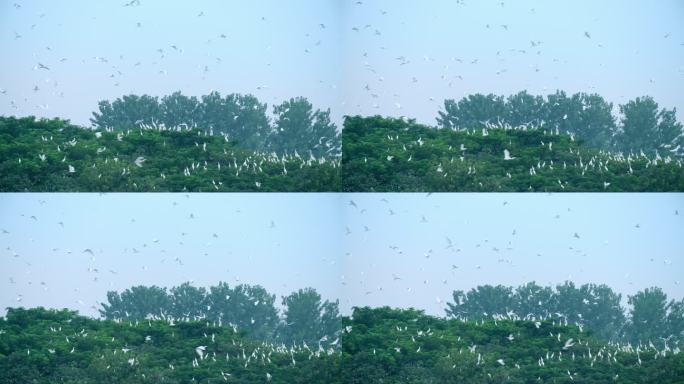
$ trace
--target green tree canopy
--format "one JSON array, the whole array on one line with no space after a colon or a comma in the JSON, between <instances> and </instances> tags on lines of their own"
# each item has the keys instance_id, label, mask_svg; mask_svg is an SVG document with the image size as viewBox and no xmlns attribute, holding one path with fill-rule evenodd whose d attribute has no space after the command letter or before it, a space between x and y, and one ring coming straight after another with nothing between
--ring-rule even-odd
<instances>
[{"instance_id":1,"label":"green tree canopy","mask_svg":"<svg viewBox=\"0 0 684 384\"><path fill-rule=\"evenodd\" d=\"M315 157L328 156L338 156L341 150L340 139L336 126L330 120L330 110L322 111L318 109L314 110L312 105L306 98L296 97L285 101L274 107L275 120L274 133L270 139L271 148L280 153L294 154L295 150L299 155L308 157L310 150Z\"/></svg>"},{"instance_id":2,"label":"green tree canopy","mask_svg":"<svg viewBox=\"0 0 684 384\"><path fill-rule=\"evenodd\" d=\"M638 153L642 151L652 154L657 150L669 154L675 145L681 142L682 130L682 124L676 121L676 110L659 109L658 105L650 96L639 97L620 106L620 111L623 115L621 130L616 138L617 145L623 150ZM674 151L680 154L681 151Z\"/></svg>"},{"instance_id":3,"label":"green tree canopy","mask_svg":"<svg viewBox=\"0 0 684 384\"><path fill-rule=\"evenodd\" d=\"M632 307L630 311L631 322L629 329L629 336L632 342L637 343L646 343L650 341L655 342L667 332L667 298L662 289L655 287L650 287L628 298L629 303Z\"/></svg>"},{"instance_id":4,"label":"green tree canopy","mask_svg":"<svg viewBox=\"0 0 684 384\"><path fill-rule=\"evenodd\" d=\"M284 307L283 317L283 321L281 325L281 334L284 340L290 343L298 343L305 342L308 344L315 344L321 342L324 337L329 339L328 342L332 342L331 338L335 332L339 330L339 315L338 302L322 301L321 296L312 288L304 288L292 293L287 296L282 298L282 303Z\"/></svg>"}]
</instances>

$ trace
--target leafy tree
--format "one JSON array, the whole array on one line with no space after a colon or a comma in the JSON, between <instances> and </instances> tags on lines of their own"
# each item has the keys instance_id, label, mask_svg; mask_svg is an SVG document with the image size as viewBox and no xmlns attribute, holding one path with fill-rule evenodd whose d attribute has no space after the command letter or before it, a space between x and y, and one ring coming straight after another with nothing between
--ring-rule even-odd
<instances>
[{"instance_id":1,"label":"leafy tree","mask_svg":"<svg viewBox=\"0 0 684 384\"><path fill-rule=\"evenodd\" d=\"M526 90L505 98L501 96L476 94L465 97L456 103L453 99L445 100L445 112L440 111L437 120L440 127L455 129L478 129L489 124L514 127L523 126L530 128L535 127L543 127L570 133L582 140L590 147L604 149L609 148L616 129L615 120L612 114L612 104L606 102L600 95L594 94L579 93L569 96L563 91L558 91L545 97L529 95Z\"/></svg>"},{"instance_id":2,"label":"leafy tree","mask_svg":"<svg viewBox=\"0 0 684 384\"><path fill-rule=\"evenodd\" d=\"M541 125L545 104L545 99L541 96L534 96L527 93L527 91L522 91L516 94L508 96L505 103L505 107L506 113L504 121L513 126L529 125L530 126L537 126Z\"/></svg>"},{"instance_id":3,"label":"leafy tree","mask_svg":"<svg viewBox=\"0 0 684 384\"><path fill-rule=\"evenodd\" d=\"M587 328L597 337L604 340L621 340L626 320L624 310L621 305L621 296L605 285L587 284L577 287L571 282L566 282L555 287L543 287L531 282L514 288L509 287L484 285L471 289L467 294L458 290L453 292L454 303L448 302L446 310L447 316L477 320L490 318L495 314L528 320L541 320L552 318L571 324L576 324ZM673 318L678 318L678 314L673 314Z\"/></svg>"},{"instance_id":4,"label":"leafy tree","mask_svg":"<svg viewBox=\"0 0 684 384\"><path fill-rule=\"evenodd\" d=\"M280 153L287 153L292 154L296 151L303 156L308 155L310 150L315 157L328 156L335 156L339 155L341 148L339 135L335 126L330 120L330 110L322 111L317 108L314 112L312 104L306 98L298 97L286 101L274 107L275 121L275 131L270 140L270 148Z\"/></svg>"},{"instance_id":5,"label":"leafy tree","mask_svg":"<svg viewBox=\"0 0 684 384\"><path fill-rule=\"evenodd\" d=\"M486 122L494 124L501 122L505 122L506 112L504 97L491 94L486 95L480 94L474 94L463 98L457 102L452 99L448 99L444 101L444 112L440 111L437 120L439 126L445 128L457 130L464 129L480 128L484 127Z\"/></svg>"},{"instance_id":6,"label":"leafy tree","mask_svg":"<svg viewBox=\"0 0 684 384\"><path fill-rule=\"evenodd\" d=\"M266 115L267 104L260 103L256 97L252 95L235 95L235 102L238 108L238 113L234 120L234 127L228 132L237 142L242 144L246 148L250 148L254 150L265 150L268 138L273 132Z\"/></svg>"},{"instance_id":7,"label":"leafy tree","mask_svg":"<svg viewBox=\"0 0 684 384\"><path fill-rule=\"evenodd\" d=\"M95 127L116 129L121 130L136 128L141 124L151 125L161 123L162 119L162 114L157 97L146 95L139 96L135 95L125 95L111 103L108 101L100 101L98 104L98 112L93 112L93 116L90 120Z\"/></svg>"},{"instance_id":8,"label":"leafy tree","mask_svg":"<svg viewBox=\"0 0 684 384\"><path fill-rule=\"evenodd\" d=\"M264 149L271 130L266 113L267 105L259 102L257 98L251 95L230 94L223 97L215 91L207 95L202 96L200 108L200 124L205 128L226 134L245 148L256 150Z\"/></svg>"},{"instance_id":9,"label":"leafy tree","mask_svg":"<svg viewBox=\"0 0 684 384\"><path fill-rule=\"evenodd\" d=\"M452 295L455 303L447 303L447 307L446 312L448 316L452 316L458 318L476 319L490 318L494 315L501 315L513 310L513 293L511 288L500 285L495 286L487 285L483 285L472 289L464 295L463 291L454 291Z\"/></svg>"},{"instance_id":10,"label":"leafy tree","mask_svg":"<svg viewBox=\"0 0 684 384\"><path fill-rule=\"evenodd\" d=\"M180 319L197 319L203 317L208 310L207 297L206 289L202 287L194 287L187 282L170 289L170 295L171 307L170 314L174 317Z\"/></svg>"},{"instance_id":11,"label":"leafy tree","mask_svg":"<svg viewBox=\"0 0 684 384\"><path fill-rule=\"evenodd\" d=\"M338 302L321 301L321 297L315 289L311 288L304 288L292 293L287 296L282 298L282 303L285 308L280 334L289 343L298 343L305 342L308 344L314 344L318 342L326 335L330 339L339 328L339 315Z\"/></svg>"},{"instance_id":12,"label":"leafy tree","mask_svg":"<svg viewBox=\"0 0 684 384\"><path fill-rule=\"evenodd\" d=\"M208 298L208 302L211 307L208 318L213 321L220 321L225 324L230 324L234 325L256 339L263 340L271 340L274 336L278 320L278 313L274 305L275 301L275 295L271 295L262 286L239 285L231 289L227 283L222 282L215 286L210 287Z\"/></svg>"},{"instance_id":13,"label":"leafy tree","mask_svg":"<svg viewBox=\"0 0 684 384\"><path fill-rule=\"evenodd\" d=\"M148 287L140 285L127 289L120 294L114 291L108 291L107 296L108 303L102 303L99 312L104 318L109 320L116 319L144 319L149 315L153 315L157 316L168 313L171 307L171 302L165 289L155 286Z\"/></svg>"},{"instance_id":14,"label":"leafy tree","mask_svg":"<svg viewBox=\"0 0 684 384\"><path fill-rule=\"evenodd\" d=\"M615 293L611 288L604 284L583 284L580 289L583 304L581 312L582 316L580 320L586 327L595 332L597 336L605 340L619 340L626 322L624 311L621 305L622 294Z\"/></svg>"},{"instance_id":15,"label":"leafy tree","mask_svg":"<svg viewBox=\"0 0 684 384\"><path fill-rule=\"evenodd\" d=\"M193 127L201 123L202 123L201 116L199 112L200 104L196 97L190 97L183 95L178 91L170 95L162 97L160 104L161 113L163 117L162 120L166 127L177 127L184 124L189 127Z\"/></svg>"},{"instance_id":16,"label":"leafy tree","mask_svg":"<svg viewBox=\"0 0 684 384\"><path fill-rule=\"evenodd\" d=\"M629 337L632 342L637 343L646 343L649 341L655 342L667 332L667 298L664 292L659 287L652 287L639 292L637 294L628 297L628 301L631 306L630 313Z\"/></svg>"},{"instance_id":17,"label":"leafy tree","mask_svg":"<svg viewBox=\"0 0 684 384\"><path fill-rule=\"evenodd\" d=\"M574 99L568 96L565 91L558 90L553 94L547 95L547 99L543 109L543 116L544 126L553 129L557 129L563 132L571 130L572 126L571 121L567 120L573 116L578 116L581 106L578 99Z\"/></svg>"},{"instance_id":18,"label":"leafy tree","mask_svg":"<svg viewBox=\"0 0 684 384\"><path fill-rule=\"evenodd\" d=\"M684 343L684 298L678 301L672 299L668 305L667 323L668 327L666 333L668 336L672 335L682 343Z\"/></svg>"},{"instance_id":19,"label":"leafy tree","mask_svg":"<svg viewBox=\"0 0 684 384\"><path fill-rule=\"evenodd\" d=\"M112 102L104 100L98 103L98 111L93 113L92 123L95 128L111 128L117 130L128 130L143 125L147 126L185 129L190 128L200 128L212 134L221 133L241 147L256 151L275 151L282 155L286 153L293 154L296 149L303 157L311 151L315 157L339 157L341 152L340 139L336 126L330 121L330 111L313 110L313 106L304 97L292 98L273 109L278 119L273 128L266 113L268 105L260 102L255 96L232 93L225 96L216 91L198 98L185 96L178 91L159 100L155 97L147 96L127 95Z\"/></svg>"},{"instance_id":20,"label":"leafy tree","mask_svg":"<svg viewBox=\"0 0 684 384\"><path fill-rule=\"evenodd\" d=\"M531 282L520 286L515 289L513 299L515 311L519 316L524 317L531 315L537 318L544 318L550 315L555 307L555 293L551 287L542 287L533 282Z\"/></svg>"},{"instance_id":21,"label":"leafy tree","mask_svg":"<svg viewBox=\"0 0 684 384\"><path fill-rule=\"evenodd\" d=\"M631 101L619 107L622 114L622 129L616 138L619 147L626 151L652 153L657 150L677 143L682 134L682 125L676 121L675 109L670 110L664 109L658 110L658 105L650 96L644 96Z\"/></svg>"},{"instance_id":22,"label":"leafy tree","mask_svg":"<svg viewBox=\"0 0 684 384\"><path fill-rule=\"evenodd\" d=\"M569 123L568 130L576 135L576 137L584 141L590 147L602 149L609 149L614 135L617 129L614 116L612 114L613 104L605 101L600 95L596 94L577 93L573 95L571 102L574 107L567 119Z\"/></svg>"}]
</instances>

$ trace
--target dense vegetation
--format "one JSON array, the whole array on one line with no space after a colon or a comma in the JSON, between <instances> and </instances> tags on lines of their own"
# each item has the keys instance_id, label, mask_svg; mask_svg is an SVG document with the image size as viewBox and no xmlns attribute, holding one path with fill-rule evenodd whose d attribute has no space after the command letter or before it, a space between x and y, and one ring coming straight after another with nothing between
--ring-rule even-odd
<instances>
[{"instance_id":1,"label":"dense vegetation","mask_svg":"<svg viewBox=\"0 0 684 384\"><path fill-rule=\"evenodd\" d=\"M190 382L207 383L381 383L608 383L679 383L684 375L684 356L678 347L643 344L603 343L594 338L589 330L566 324L559 318L531 321L508 318L481 321L449 320L428 316L417 310L355 308L352 316L343 318L339 345L329 339L313 344L286 345L253 341L238 328L205 320L199 321L150 320L134 321L94 320L79 316L75 312L35 309L10 308L5 318L0 319L0 380L4 383L186 383Z\"/></svg>"},{"instance_id":2,"label":"dense vegetation","mask_svg":"<svg viewBox=\"0 0 684 384\"><path fill-rule=\"evenodd\" d=\"M63 121L0 117L0 171L4 176L0 188L5 191L420 191L684 191L684 135L674 110L661 109L651 97L641 97L619 106L620 120L612 115L613 106L598 95L579 93L569 96L560 91L543 98L522 92L508 97L476 94L457 101L446 100L437 120L439 130L410 120L375 117L345 117L343 136L342 173L338 170L341 142L337 128L330 120L330 111L315 110L305 98L293 98L273 107L273 121L267 115L268 106L251 95L230 94L225 97L216 92L196 98L177 93L162 97L127 95L112 101L101 101L91 120L95 129L82 129Z\"/></svg>"},{"instance_id":3,"label":"dense vegetation","mask_svg":"<svg viewBox=\"0 0 684 384\"><path fill-rule=\"evenodd\" d=\"M318 157L309 152L278 155L273 152L255 152L242 148L226 134L220 135L196 128L183 128L143 127L124 130L98 129L85 129L62 120L38 120L27 118L0 117L0 192L17 191L50 192L63 191L114 192L187 191L191 192L268 191L338 191L340 183L339 161L337 157Z\"/></svg>"},{"instance_id":4,"label":"dense vegetation","mask_svg":"<svg viewBox=\"0 0 684 384\"><path fill-rule=\"evenodd\" d=\"M246 337L240 329L207 321L178 322L159 320L127 321L120 322L95 320L80 316L69 310L56 310L10 308L5 318L0 321L0 382L9 384L40 383L222 383L331 383L338 382L339 356L336 347L325 341L311 346L274 344L253 341Z\"/></svg>"},{"instance_id":5,"label":"dense vegetation","mask_svg":"<svg viewBox=\"0 0 684 384\"><path fill-rule=\"evenodd\" d=\"M601 342L592 337L591 332L572 325L567 325L560 319L549 319L535 322L504 318L478 321L448 320L424 315L421 311L409 310L357 308L352 317L342 319L347 331L343 336L342 382L349 383L610 383L680 383L684 375L684 356L678 347L658 348L649 344L641 345Z\"/></svg>"},{"instance_id":6,"label":"dense vegetation","mask_svg":"<svg viewBox=\"0 0 684 384\"><path fill-rule=\"evenodd\" d=\"M662 154L684 155L684 134L681 123L676 121L676 109L659 108L658 104L650 96L640 97L619 106L620 115L619 120L612 114L613 104L606 101L598 94L577 93L569 96L561 90L546 96L534 96L523 91L507 97L492 95L474 94L464 97L458 101L447 99L444 103L444 111L440 111L437 119L438 127L457 130L489 128L494 126L503 127L541 127L573 135L591 148L639 153L641 151L652 157L658 149Z\"/></svg>"},{"instance_id":7,"label":"dense vegetation","mask_svg":"<svg viewBox=\"0 0 684 384\"><path fill-rule=\"evenodd\" d=\"M111 102L107 100L100 101L91 121L94 127L118 130L125 130L141 127L167 128L174 127L198 128L226 135L240 146L255 151L275 152L281 155L298 153L308 156L310 150L315 157L335 157L340 155L340 138L336 127L330 120L330 111L314 110L312 105L306 98L300 97L287 100L273 107L274 119L272 123L266 113L268 106L252 95L230 94L223 97L215 91L199 98L186 96L178 92L159 98L147 95L126 95Z\"/></svg>"},{"instance_id":8,"label":"dense vegetation","mask_svg":"<svg viewBox=\"0 0 684 384\"><path fill-rule=\"evenodd\" d=\"M236 326L253 339L268 342L277 341L289 344L305 342L311 345L322 339L333 340L340 327L339 302L323 301L317 291L311 288L301 289L282 298L283 311L280 316L275 306L275 297L261 286L239 285L232 288L226 283L222 282L207 289L186 283L168 290L158 287L135 286L120 293L111 291L107 295L107 303L102 304L101 315L107 320L141 320L153 318L175 319L186 321L194 321L203 320Z\"/></svg>"},{"instance_id":9,"label":"dense vegetation","mask_svg":"<svg viewBox=\"0 0 684 384\"><path fill-rule=\"evenodd\" d=\"M453 291L453 302L447 302L446 315L454 318L474 320L491 319L501 316L513 316L529 320L537 320L552 317L560 317L566 322L589 329L593 335L605 341L616 341L637 343L653 343L663 346L663 340L684 345L684 300L668 300L666 294L658 287L649 288L628 297L629 309L624 308L621 303L623 297L604 284L584 284L578 287L569 281L554 287L543 287L531 282L514 288L500 285L494 286L489 285L479 286L467 292Z\"/></svg>"},{"instance_id":10,"label":"dense vegetation","mask_svg":"<svg viewBox=\"0 0 684 384\"><path fill-rule=\"evenodd\" d=\"M412 120L375 117L346 117L343 133L342 191L362 192L366 191L389 192L419 191L438 192L468 191L473 192L586 191L684 191L684 159L667 150L661 154L655 151L650 155L640 151L633 153L611 152L590 148L573 135L548 126L540 128L492 126L475 129L437 129L416 123Z\"/></svg>"},{"instance_id":11,"label":"dense vegetation","mask_svg":"<svg viewBox=\"0 0 684 384\"><path fill-rule=\"evenodd\" d=\"M445 317L466 320L490 320L503 317L537 321L553 318L587 329L598 339L608 342L653 343L662 347L664 340L684 345L684 300L668 300L667 295L658 287L649 288L627 297L628 308L623 307L621 294L615 292L605 284L584 284L578 287L570 281L554 286L541 286L532 281L517 287L484 285L475 287L467 292L457 290L452 293L452 302L446 302ZM107 303L102 304L101 315L107 320L140 320L152 318L173 318L179 320L205 320L236 325L252 338L264 341L281 341L289 344L303 341L309 344L323 338L332 338L340 327L339 302L322 301L319 294L312 288L297 291L281 298L282 314L275 307L276 297L260 286L240 285L231 288L224 282L206 289L186 283L169 289L157 287L135 286L120 293L112 291L107 293Z\"/></svg>"}]
</instances>

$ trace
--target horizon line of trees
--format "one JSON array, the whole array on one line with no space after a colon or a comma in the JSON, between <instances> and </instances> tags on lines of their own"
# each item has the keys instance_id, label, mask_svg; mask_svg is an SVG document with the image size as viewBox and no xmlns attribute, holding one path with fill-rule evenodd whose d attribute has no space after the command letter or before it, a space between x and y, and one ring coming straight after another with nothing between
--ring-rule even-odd
<instances>
[{"instance_id":1,"label":"horizon line of trees","mask_svg":"<svg viewBox=\"0 0 684 384\"><path fill-rule=\"evenodd\" d=\"M584 332L577 326L550 319L536 323L514 320L468 322L427 315L422 311L414 309L355 307L351 316L342 317L343 332L337 342L290 346L250 339L244 332L208 321L172 322L161 320L123 322L89 318L67 309L58 310L38 308L9 308L6 315L0 317L0 383L141 383L157 382L180 383L265 383L527 383L535 379L542 382L623 383L680 383L684 373L684 356L679 345L667 345L608 343Z\"/></svg>"},{"instance_id":2,"label":"horizon line of trees","mask_svg":"<svg viewBox=\"0 0 684 384\"><path fill-rule=\"evenodd\" d=\"M476 321L503 318L514 318L531 321L540 321L551 318L557 321L581 326L602 340L637 343L660 342L673 339L684 344L684 300L669 300L661 288L651 287L627 297L629 308L622 307L622 296L604 284L585 284L578 286L569 281L553 286L540 286L533 281L516 287L497 285L481 285L467 291L454 290L452 294L453 302L446 302L445 317ZM323 300L314 288L301 289L281 298L282 313L275 306L276 297L261 286L242 284L232 287L223 281L208 288L194 286L187 282L169 289L153 286L135 286L120 293L113 291L107 293L107 303L103 303L99 313L106 320L139 320L153 318L162 318L180 320L203 320L236 326L254 339L290 343L315 343L324 338L332 341L342 328L338 301Z\"/></svg>"},{"instance_id":3,"label":"horizon line of trees","mask_svg":"<svg viewBox=\"0 0 684 384\"><path fill-rule=\"evenodd\" d=\"M141 384L152 383L263 383L267 382L300 384L321 383L339 383L340 348L326 343L306 347L300 344L291 346L254 340L239 330L202 321L172 323L165 321L116 322L82 316L75 311L65 309L59 310L38 308L9 308L5 316L0 316L0 383L12 384L37 383L41 384L62 383L100 384L113 383Z\"/></svg>"},{"instance_id":4,"label":"horizon line of trees","mask_svg":"<svg viewBox=\"0 0 684 384\"><path fill-rule=\"evenodd\" d=\"M638 153L642 150L652 156L656 150L677 155L684 155L684 133L682 124L676 120L676 109L659 108L658 103L650 96L642 96L623 104L618 105L619 116L613 115L613 103L608 102L600 95L581 92L570 95L560 90L546 96L532 95L525 90L508 96L476 93L464 97L459 100L449 99L444 100L444 111L438 111L437 127L458 130L486 128L491 125L516 127L520 126L539 127L568 132L582 140L589 146L600 149Z\"/></svg>"},{"instance_id":5,"label":"horizon line of trees","mask_svg":"<svg viewBox=\"0 0 684 384\"><path fill-rule=\"evenodd\" d=\"M572 282L567 281L554 287L548 286L540 286L533 281L516 287L497 285L482 285L468 291L456 290L452 293L453 303L448 301L445 311L447 317L452 317L473 320L491 319L500 316L511 316L538 320L551 317L561 319L571 324L578 324L590 330L601 339L613 341L627 341L633 343L645 343L671 339L684 343L684 300L669 300L660 287L651 287L628 296L629 309L622 307L622 295L615 292L605 284L594 284L590 283L577 286Z\"/></svg>"},{"instance_id":6,"label":"horizon line of trees","mask_svg":"<svg viewBox=\"0 0 684 384\"><path fill-rule=\"evenodd\" d=\"M324 110L317 109L304 97L297 97L286 100L272 108L273 118L267 117L268 105L260 102L255 95L233 93L222 96L217 90L199 97L183 95L179 90L169 95L159 97L147 95L125 95L112 101L104 100L98 102L98 110L92 113L91 123L93 127L117 130L125 130L142 126L171 128L176 127L198 128L214 133L220 133L237 142L241 147L255 151L270 152L293 155L296 151L303 156L312 152L315 157L338 157L341 153L341 138L336 125L330 120L330 109Z\"/></svg>"},{"instance_id":7,"label":"horizon line of trees","mask_svg":"<svg viewBox=\"0 0 684 384\"><path fill-rule=\"evenodd\" d=\"M114 132L88 129L72 124L67 120L4 117L0 116L0 185L0 191L17 192L25 191L38 192L117 192L265 192L338 191L340 182L339 158L314 157L307 152L300 155L276 155L271 152L256 152L238 146L236 142L200 129L166 130L137 128Z\"/></svg>"},{"instance_id":8,"label":"horizon line of trees","mask_svg":"<svg viewBox=\"0 0 684 384\"><path fill-rule=\"evenodd\" d=\"M254 339L262 341L276 341L288 344L305 342L309 345L315 345L322 339L332 342L341 327L341 320L339 312L339 300L333 301L323 300L318 292L312 288L300 289L280 298L284 309L280 313L275 305L276 295L270 293L260 285L241 284L231 288L227 283L221 282L208 288L194 286L187 282L169 289L156 286L134 286L119 293L111 290L107 294L107 303L101 303L100 315L107 320L139 320L153 318L175 319L180 321L203 320L237 327Z\"/></svg>"},{"instance_id":9,"label":"horizon line of trees","mask_svg":"<svg viewBox=\"0 0 684 384\"><path fill-rule=\"evenodd\" d=\"M510 319L502 319L477 322L443 318L427 315L421 310L391 308L386 306L377 308L363 307L354 309L353 317L343 317L343 325L351 327L354 331L344 334L342 353L344 382L357 383L571 383L680 383L684 373L684 356L681 352L681 344L670 343L631 345L607 342L598 338L577 326L553 319L535 322Z\"/></svg>"},{"instance_id":10,"label":"horizon line of trees","mask_svg":"<svg viewBox=\"0 0 684 384\"><path fill-rule=\"evenodd\" d=\"M638 97L618 106L619 116L613 114L614 104L606 101L600 94L579 92L569 95L563 90L544 96L530 94L525 90L508 96L476 93L458 99L444 99L444 111L438 111L437 127L457 130L485 128L491 126L523 126L548 128L571 133L591 147L604 150L634 152L643 151L652 155L656 150L684 156L684 132L682 124L676 120L676 109L661 108L651 96ZM172 127L183 126L196 127L228 135L243 147L257 151L275 151L279 153L307 153L310 149L315 156L339 156L341 152L341 138L336 126L330 119L330 110L315 109L305 97L292 98L272 107L273 119L267 117L268 105L260 102L256 96L233 93L223 96L217 91L199 97L187 96L178 91L160 98L148 95L125 95L112 101L102 99L90 120L93 126L118 130L144 125Z\"/></svg>"},{"instance_id":11,"label":"horizon line of trees","mask_svg":"<svg viewBox=\"0 0 684 384\"><path fill-rule=\"evenodd\" d=\"M350 192L497 192L633 192L684 191L684 157L667 154L623 153L609 152L587 146L583 141L556 130L544 128L525 128L470 129L466 130L440 129L415 122L411 119L355 116L346 118L343 131L342 190Z\"/></svg>"}]
</instances>

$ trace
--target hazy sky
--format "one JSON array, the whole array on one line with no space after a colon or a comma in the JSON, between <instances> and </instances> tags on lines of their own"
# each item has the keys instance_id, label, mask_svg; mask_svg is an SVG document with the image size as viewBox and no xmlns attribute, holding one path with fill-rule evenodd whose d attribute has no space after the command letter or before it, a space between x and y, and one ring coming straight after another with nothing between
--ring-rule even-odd
<instances>
[{"instance_id":1,"label":"hazy sky","mask_svg":"<svg viewBox=\"0 0 684 384\"><path fill-rule=\"evenodd\" d=\"M384 305L421 308L432 314L443 315L441 300L450 300L453 289L467 290L480 284L516 285L534 280L541 285L566 281L605 283L625 295L657 284L672 298L684 298L681 273L684 268L684 194L363 194L26 194L0 194L0 308L11 306L70 307L92 316L108 290L122 290L138 284L172 287L188 280L202 287L220 282L260 284L279 297L311 285L327 299L339 299L344 314L354 305ZM454 247L447 248L449 237Z\"/></svg>"},{"instance_id":2,"label":"hazy sky","mask_svg":"<svg viewBox=\"0 0 684 384\"><path fill-rule=\"evenodd\" d=\"M553 285L568 280L578 283L605 283L625 296L651 286L659 286L672 298L684 298L682 272L684 268L684 194L629 194L599 193L538 194L452 193L446 194L346 194L345 222L351 231L345 243L348 254L343 262L346 284L343 291L344 305L384 305L422 308L433 314L444 315L440 301L450 300L453 289L467 290L482 284L518 285L531 281L544 285ZM451 239L453 247L447 250L447 237ZM353 200L358 210L347 201Z\"/></svg>"},{"instance_id":3,"label":"hazy sky","mask_svg":"<svg viewBox=\"0 0 684 384\"><path fill-rule=\"evenodd\" d=\"M678 107L680 120L684 102L680 91L684 86L684 3L676 0L654 2L640 1L414 1L398 0L329 1L313 0L287 1L224 1L170 2L159 0L140 0L138 5L123 7L129 1L0 1L0 45L5 53L0 79L0 114L58 116L85 125L100 99L113 99L129 93L163 95L179 90L193 96L213 91L252 93L271 106L293 96L307 96L319 109L331 108L336 122L345 114L406 115L432 125L443 100L475 92L509 94L524 89L536 94L546 94L556 90L596 92L617 105L640 95L651 95L665 108Z\"/></svg>"},{"instance_id":4,"label":"hazy sky","mask_svg":"<svg viewBox=\"0 0 684 384\"><path fill-rule=\"evenodd\" d=\"M24 305L29 306L69 307L87 314L97 314L91 307L106 298L106 291L126 289L139 284L172 287L188 280L205 287L224 281L233 286L241 283L260 284L277 296L276 304L280 304L280 297L300 288L315 287L324 298L336 299L340 296L336 279L343 241L339 197L333 194L79 194L0 194L0 227L8 232L1 234L0 307Z\"/></svg>"}]
</instances>

